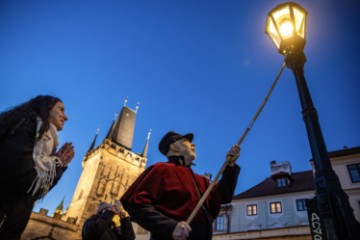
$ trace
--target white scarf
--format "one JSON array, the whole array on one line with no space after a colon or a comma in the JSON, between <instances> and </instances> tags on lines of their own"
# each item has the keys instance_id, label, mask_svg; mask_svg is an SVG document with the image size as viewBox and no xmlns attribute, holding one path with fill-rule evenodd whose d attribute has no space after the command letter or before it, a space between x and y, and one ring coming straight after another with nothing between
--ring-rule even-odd
<instances>
[{"instance_id":1,"label":"white scarf","mask_svg":"<svg viewBox=\"0 0 360 240\"><path fill-rule=\"evenodd\" d=\"M38 139L39 135L39 130L42 124L41 118L37 118L37 128L36 141L33 152L33 159L35 164L35 168L37 175L27 193L32 192L33 197L39 191L39 198L43 198L48 192L50 188L53 184L54 179L56 175L56 166L62 166L62 163L59 157L54 156L55 151L58 144L58 139L56 127L50 122L50 129L44 133L40 139Z\"/></svg>"}]
</instances>

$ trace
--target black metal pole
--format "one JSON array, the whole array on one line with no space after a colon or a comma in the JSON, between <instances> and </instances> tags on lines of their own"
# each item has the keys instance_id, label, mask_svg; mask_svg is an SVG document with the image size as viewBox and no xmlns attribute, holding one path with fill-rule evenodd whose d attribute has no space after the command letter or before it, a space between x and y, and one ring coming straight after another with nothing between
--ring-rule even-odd
<instances>
[{"instance_id":1,"label":"black metal pole","mask_svg":"<svg viewBox=\"0 0 360 240\"><path fill-rule=\"evenodd\" d=\"M317 205L319 210L322 227L327 239L342 240L348 239L352 240L356 240L360 239L360 224L356 220L354 216L353 210L349 204L348 197L341 187L340 181L332 168L319 123L317 112L313 104L304 76L304 65L306 61L305 54L301 51L292 51L287 54L285 58L286 65L292 70L295 77L302 108L302 113L305 123L315 168L315 182Z\"/></svg>"}]
</instances>

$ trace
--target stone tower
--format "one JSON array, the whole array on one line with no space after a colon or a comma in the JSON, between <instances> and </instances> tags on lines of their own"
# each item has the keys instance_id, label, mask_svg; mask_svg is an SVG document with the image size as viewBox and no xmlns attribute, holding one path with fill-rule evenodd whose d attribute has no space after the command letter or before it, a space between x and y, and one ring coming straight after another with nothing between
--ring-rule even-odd
<instances>
[{"instance_id":1,"label":"stone tower","mask_svg":"<svg viewBox=\"0 0 360 240\"><path fill-rule=\"evenodd\" d=\"M106 137L102 143L95 147L96 135L91 145L82 162L82 166L83 170L69 207L66 213L66 217L75 218L78 225L81 227L86 219L95 213L100 202L105 201L111 204L115 200L119 200L127 189L144 170L147 162L147 154L149 135L146 141L143 153L136 153L132 151L132 145L137 107L135 111L129 108L124 105L118 117L113 123L108 132Z\"/></svg>"}]
</instances>

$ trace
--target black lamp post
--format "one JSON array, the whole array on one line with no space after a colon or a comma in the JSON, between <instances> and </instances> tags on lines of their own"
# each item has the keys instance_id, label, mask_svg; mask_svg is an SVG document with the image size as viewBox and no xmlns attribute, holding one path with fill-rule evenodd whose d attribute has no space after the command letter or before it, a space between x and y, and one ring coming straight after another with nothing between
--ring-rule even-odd
<instances>
[{"instance_id":1,"label":"black lamp post","mask_svg":"<svg viewBox=\"0 0 360 240\"><path fill-rule=\"evenodd\" d=\"M279 53L285 56L285 62L287 67L291 69L296 79L297 86L302 108L302 113L305 123L315 168L315 178L316 198L317 206L319 211L322 231L322 236L326 239L334 239L338 240L351 239L351 240L360 239L360 225L355 219L353 211L348 201L348 197L342 189L338 178L332 168L319 123L317 112L313 104L304 76L304 65L307 60L303 51L306 42L305 37L306 19L307 11L298 4L290 2L286 2L277 6L269 12L266 25L266 33L272 40L277 48Z\"/></svg>"}]
</instances>

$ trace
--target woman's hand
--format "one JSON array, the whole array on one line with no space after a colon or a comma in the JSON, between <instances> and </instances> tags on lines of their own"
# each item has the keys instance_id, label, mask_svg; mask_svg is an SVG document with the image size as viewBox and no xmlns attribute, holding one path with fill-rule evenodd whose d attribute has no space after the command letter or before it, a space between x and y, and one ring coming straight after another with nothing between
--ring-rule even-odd
<instances>
[{"instance_id":1,"label":"woman's hand","mask_svg":"<svg viewBox=\"0 0 360 240\"><path fill-rule=\"evenodd\" d=\"M74 147L71 142L67 142L61 147L59 151L54 154L55 156L59 157L62 162L62 163L64 167L68 165L69 163L74 157L75 152L74 151Z\"/></svg>"}]
</instances>

